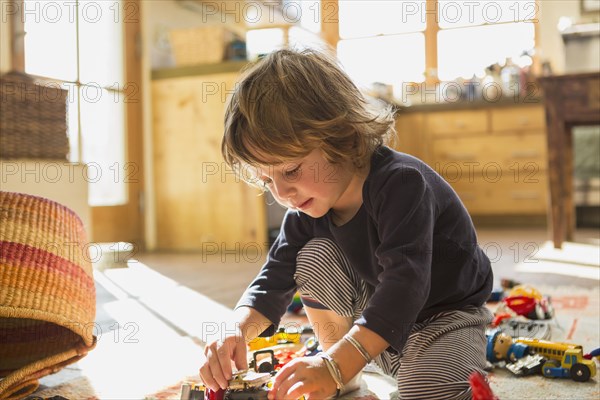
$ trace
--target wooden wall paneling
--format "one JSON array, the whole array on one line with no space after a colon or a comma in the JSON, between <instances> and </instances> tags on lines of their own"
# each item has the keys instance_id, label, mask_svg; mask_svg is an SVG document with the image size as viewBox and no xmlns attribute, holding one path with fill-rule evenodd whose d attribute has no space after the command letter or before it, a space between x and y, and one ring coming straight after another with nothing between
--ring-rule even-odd
<instances>
[{"instance_id":1,"label":"wooden wall paneling","mask_svg":"<svg viewBox=\"0 0 600 400\"><path fill-rule=\"evenodd\" d=\"M330 46L335 55L337 48L337 44L340 39L339 32L339 4L338 0L321 0L320 16L321 18L321 36L326 43Z\"/></svg>"},{"instance_id":2,"label":"wooden wall paneling","mask_svg":"<svg viewBox=\"0 0 600 400\"><path fill-rule=\"evenodd\" d=\"M412 155L428 163L430 149L427 133L424 128L425 121L425 117L424 113L414 113L398 114L396 118L396 139L392 147L399 151Z\"/></svg>"},{"instance_id":3,"label":"wooden wall paneling","mask_svg":"<svg viewBox=\"0 0 600 400\"><path fill-rule=\"evenodd\" d=\"M238 73L229 73L192 77L158 80L153 83L153 97L156 201L157 215L157 248L180 250L230 251L256 245L263 245L266 241L266 221L263 198L256 195L257 191L237 179L226 167L221 157L220 146L223 129L223 119L225 104L222 90L232 90ZM209 94L218 87L218 93Z\"/></svg>"},{"instance_id":4,"label":"wooden wall paneling","mask_svg":"<svg viewBox=\"0 0 600 400\"><path fill-rule=\"evenodd\" d=\"M437 49L439 26L437 19L437 13L434 11L438 9L438 0L427 0L425 5L427 10L426 17L425 42L425 61L426 67L425 76L426 78L425 83L429 85L439 83L438 72L438 49Z\"/></svg>"}]
</instances>

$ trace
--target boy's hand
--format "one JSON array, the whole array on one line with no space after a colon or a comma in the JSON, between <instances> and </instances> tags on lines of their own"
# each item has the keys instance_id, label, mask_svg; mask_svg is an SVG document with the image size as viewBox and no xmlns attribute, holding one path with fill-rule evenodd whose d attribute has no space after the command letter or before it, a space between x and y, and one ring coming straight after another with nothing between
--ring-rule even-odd
<instances>
[{"instance_id":1,"label":"boy's hand","mask_svg":"<svg viewBox=\"0 0 600 400\"><path fill-rule=\"evenodd\" d=\"M321 357L303 357L294 359L283 367L275 377L273 385L268 395L269 400L291 399L295 400L304 395L311 399L323 399L331 397L336 394L336 385L328 370L324 360Z\"/></svg>"},{"instance_id":2,"label":"boy's hand","mask_svg":"<svg viewBox=\"0 0 600 400\"><path fill-rule=\"evenodd\" d=\"M234 361L237 369L242 370L248 368L247 361L247 352L245 339L240 335L226 337L223 341L219 340L207 344L204 351L206 360L199 370L199 375L206 386L215 391L219 389L226 389L228 385L228 381L232 376L232 361Z\"/></svg>"}]
</instances>

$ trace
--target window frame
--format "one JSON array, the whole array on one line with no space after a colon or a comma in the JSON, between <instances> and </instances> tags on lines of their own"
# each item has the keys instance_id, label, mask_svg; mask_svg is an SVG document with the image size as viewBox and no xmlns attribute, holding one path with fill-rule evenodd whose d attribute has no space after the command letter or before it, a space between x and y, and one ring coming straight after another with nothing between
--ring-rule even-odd
<instances>
[{"instance_id":1,"label":"window frame","mask_svg":"<svg viewBox=\"0 0 600 400\"><path fill-rule=\"evenodd\" d=\"M116 242L121 241L133 243L139 249L145 248L144 197L143 114L142 103L143 95L142 78L141 31L141 0L124 0L122 9L133 9L137 12L128 20L123 15L123 87L116 91L124 97L130 97L125 103L125 122L124 126L125 154L125 166L134 164L137 173L125 181L127 201L124 205L90 206L92 219L91 230L88 234L90 239L97 242ZM11 65L11 71L25 72L24 20L20 11L24 9L24 0L7 0L14 10L21 10L13 14L9 21ZM78 159L75 163L82 163L82 131L78 129ZM134 85L135 95L131 97L126 85ZM78 81L77 88L87 86ZM58 79L50 78L59 83ZM81 120L78 114L79 125Z\"/></svg>"},{"instance_id":2,"label":"window frame","mask_svg":"<svg viewBox=\"0 0 600 400\"><path fill-rule=\"evenodd\" d=\"M425 84L428 85L440 83L437 72L438 70L438 34L441 29L437 20L437 12L426 12L426 26L423 32L425 36ZM335 53L338 43L341 39L339 33L339 0L321 0L321 27L322 37ZM535 14L533 18L535 47L539 47L539 10L540 12L539 0L535 0ZM540 69L540 65L537 53L533 57L532 72L538 76ZM426 0L425 6L428 11L438 9L438 0Z\"/></svg>"}]
</instances>

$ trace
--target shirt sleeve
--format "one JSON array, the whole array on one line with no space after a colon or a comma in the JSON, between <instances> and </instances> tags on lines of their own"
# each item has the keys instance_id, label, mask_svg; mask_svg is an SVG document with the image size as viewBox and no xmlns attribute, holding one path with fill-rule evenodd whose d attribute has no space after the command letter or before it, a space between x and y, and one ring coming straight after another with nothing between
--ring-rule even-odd
<instances>
[{"instance_id":1,"label":"shirt sleeve","mask_svg":"<svg viewBox=\"0 0 600 400\"><path fill-rule=\"evenodd\" d=\"M296 266L296 258L298 253L311 238L309 225L298 211L288 210L284 217L279 235L270 249L265 263L256 277L242 295L235 308L246 306L254 308L270 320L272 325L268 327L260 327L265 329L259 336L269 336L273 335L295 292L296 288L294 277Z\"/></svg>"},{"instance_id":2,"label":"shirt sleeve","mask_svg":"<svg viewBox=\"0 0 600 400\"><path fill-rule=\"evenodd\" d=\"M366 191L365 203L376 223L380 244L375 251L381 270L374 292L361 316L355 323L366 327L380 335L397 351L401 352L419 313L423 308L429 296L430 288L435 208L433 192L418 169L404 166L387 172L379 182L373 181Z\"/></svg>"}]
</instances>

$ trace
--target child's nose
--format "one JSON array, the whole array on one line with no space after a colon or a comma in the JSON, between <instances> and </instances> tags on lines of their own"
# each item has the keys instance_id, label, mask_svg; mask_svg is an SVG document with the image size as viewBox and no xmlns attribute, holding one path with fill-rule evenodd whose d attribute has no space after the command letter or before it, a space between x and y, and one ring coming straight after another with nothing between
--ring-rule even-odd
<instances>
[{"instance_id":1,"label":"child's nose","mask_svg":"<svg viewBox=\"0 0 600 400\"><path fill-rule=\"evenodd\" d=\"M273 183L278 196L283 199L287 199L295 197L296 192L296 188L295 190L293 183L288 180L284 178L274 179Z\"/></svg>"}]
</instances>

